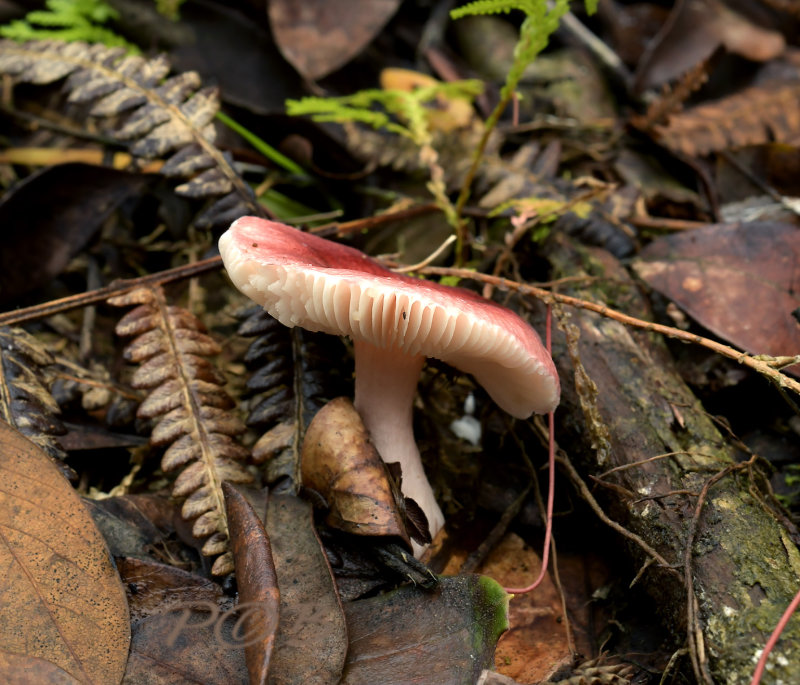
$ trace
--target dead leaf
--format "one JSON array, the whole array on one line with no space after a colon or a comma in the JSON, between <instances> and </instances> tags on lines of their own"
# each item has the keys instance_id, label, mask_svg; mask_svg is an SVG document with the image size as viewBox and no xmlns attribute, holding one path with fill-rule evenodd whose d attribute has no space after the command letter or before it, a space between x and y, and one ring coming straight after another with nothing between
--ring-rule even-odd
<instances>
[{"instance_id":1,"label":"dead leaf","mask_svg":"<svg viewBox=\"0 0 800 685\"><path fill-rule=\"evenodd\" d=\"M180 518L180 511L176 504L165 497L149 494L144 495L127 495L96 500L86 500L85 504L102 534L111 552L114 557L131 557L144 560L153 560L155 549L166 550L167 536L174 531L173 520Z\"/></svg>"},{"instance_id":2,"label":"dead leaf","mask_svg":"<svg viewBox=\"0 0 800 685\"><path fill-rule=\"evenodd\" d=\"M85 164L71 163L46 168L32 174L5 194L0 205L0 223L3 227L3 248L0 252L0 301L8 302L36 288L46 285L62 272L71 258L81 251L115 208L128 197L142 190L148 181L146 176Z\"/></svg>"},{"instance_id":3,"label":"dead leaf","mask_svg":"<svg viewBox=\"0 0 800 685\"><path fill-rule=\"evenodd\" d=\"M79 685L80 681L76 679L68 673L51 662L46 660L30 656L16 654L0 649L0 678L5 685L30 685L34 683L46 683L50 685Z\"/></svg>"},{"instance_id":4,"label":"dead leaf","mask_svg":"<svg viewBox=\"0 0 800 685\"><path fill-rule=\"evenodd\" d=\"M496 640L508 627L508 595L496 582L485 576L466 575L442 579L433 591L425 591L413 586L405 586L386 594L345 605L350 637L350 648L342 684L349 685L405 685L412 682L418 685L448 683L475 682L483 669L492 667Z\"/></svg>"},{"instance_id":5,"label":"dead leaf","mask_svg":"<svg viewBox=\"0 0 800 685\"><path fill-rule=\"evenodd\" d=\"M133 638L124 681L126 685L185 685L190 682L206 685L233 685L249 681L240 636L235 635L233 627L238 619L230 599L223 595L219 586L197 575L163 564L150 561L120 560L120 572L128 590L131 609Z\"/></svg>"},{"instance_id":6,"label":"dead leaf","mask_svg":"<svg viewBox=\"0 0 800 685\"><path fill-rule=\"evenodd\" d=\"M672 300L703 326L722 338L751 353L778 356L800 354L800 327L791 314L800 304L800 234L793 224L754 222L749 224L712 225L693 231L660 238L646 247L634 264L635 272L653 288Z\"/></svg>"},{"instance_id":7,"label":"dead leaf","mask_svg":"<svg viewBox=\"0 0 800 685\"><path fill-rule=\"evenodd\" d=\"M359 415L348 398L342 397L331 401L318 412L308 427L302 449L301 465L303 485L323 496L329 507L328 524L343 531L359 535L399 536L408 546L409 539L397 505L397 500L384 463L377 452Z\"/></svg>"},{"instance_id":8,"label":"dead leaf","mask_svg":"<svg viewBox=\"0 0 800 685\"><path fill-rule=\"evenodd\" d=\"M634 89L639 92L674 79L709 57L721 46L734 53L754 61L767 61L781 54L786 48L785 40L779 31L760 25L720 0L681 0L674 7L667 22L653 40L639 63L634 82Z\"/></svg>"},{"instance_id":9,"label":"dead leaf","mask_svg":"<svg viewBox=\"0 0 800 685\"><path fill-rule=\"evenodd\" d=\"M361 52L374 38L398 8L401 0L305 0L299 3L294 0L272 0L269 4L269 15L272 31L279 49L286 59L307 79L316 80L335 71Z\"/></svg>"},{"instance_id":10,"label":"dead leaf","mask_svg":"<svg viewBox=\"0 0 800 685\"><path fill-rule=\"evenodd\" d=\"M0 641L7 652L47 660L84 683L116 683L121 681L127 659L130 634L128 611L124 590L101 536L78 496L42 451L5 423L0 421L0 479L3 485L0 495L0 563L4 569L0 616Z\"/></svg>"},{"instance_id":11,"label":"dead leaf","mask_svg":"<svg viewBox=\"0 0 800 685\"><path fill-rule=\"evenodd\" d=\"M180 25L190 36L170 51L170 60L177 71L198 71L205 81L218 83L224 101L260 115L284 114L284 100L299 97L304 93L296 73L279 52L268 30L231 3L221 3L205 0L195 0L182 6Z\"/></svg>"},{"instance_id":12,"label":"dead leaf","mask_svg":"<svg viewBox=\"0 0 800 685\"><path fill-rule=\"evenodd\" d=\"M266 526L271 541L281 600L279 627L271 663L270 682L282 685L325 685L338 683L342 675L348 644L345 616L325 553L314 529L311 505L291 495L269 495Z\"/></svg>"},{"instance_id":13,"label":"dead leaf","mask_svg":"<svg viewBox=\"0 0 800 685\"><path fill-rule=\"evenodd\" d=\"M262 522L246 499L229 483L223 481L222 486L239 593L237 608L241 615L246 661L251 685L261 685L267 682L271 657L279 621L280 597L270 543Z\"/></svg>"},{"instance_id":14,"label":"dead leaf","mask_svg":"<svg viewBox=\"0 0 800 685\"><path fill-rule=\"evenodd\" d=\"M495 666L498 672L524 683L546 680L553 675L553 667L571 661L571 650L566 627L562 621L562 609L560 596L548 573L540 585L532 592L512 596L509 605L509 630L500 637L495 654ZM537 577L541 568L541 560L536 552L515 534L508 534L493 550L480 570L506 587L524 587Z\"/></svg>"}]
</instances>

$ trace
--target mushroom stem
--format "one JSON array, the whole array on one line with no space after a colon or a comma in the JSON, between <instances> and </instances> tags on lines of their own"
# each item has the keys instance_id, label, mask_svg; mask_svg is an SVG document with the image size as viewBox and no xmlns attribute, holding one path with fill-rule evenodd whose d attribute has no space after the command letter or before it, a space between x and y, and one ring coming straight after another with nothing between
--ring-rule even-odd
<instances>
[{"instance_id":1,"label":"mushroom stem","mask_svg":"<svg viewBox=\"0 0 800 685\"><path fill-rule=\"evenodd\" d=\"M386 463L399 462L402 470L402 493L415 500L427 517L431 536L435 536L444 524L444 517L425 474L413 432L413 403L417 382L426 357L419 355L409 355L395 348L380 348L367 342L355 340L354 344L355 350L355 392L354 405L361 417L379 454ZM422 550L415 545L415 554Z\"/></svg>"}]
</instances>

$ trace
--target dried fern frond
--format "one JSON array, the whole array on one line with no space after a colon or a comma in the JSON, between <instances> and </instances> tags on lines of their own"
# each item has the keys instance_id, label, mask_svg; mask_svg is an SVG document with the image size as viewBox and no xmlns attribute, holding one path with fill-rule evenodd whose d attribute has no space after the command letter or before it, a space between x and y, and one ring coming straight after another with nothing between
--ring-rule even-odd
<instances>
[{"instance_id":1,"label":"dried fern frond","mask_svg":"<svg viewBox=\"0 0 800 685\"><path fill-rule=\"evenodd\" d=\"M606 654L602 654L596 658L586 661L575 667L572 675L568 678L556 681L543 681L540 685L630 685L635 675L634 667Z\"/></svg>"},{"instance_id":2,"label":"dried fern frond","mask_svg":"<svg viewBox=\"0 0 800 685\"><path fill-rule=\"evenodd\" d=\"M220 353L219 345L207 335L201 322L186 309L168 304L162 288L140 288L108 301L115 306L139 305L121 318L116 328L117 335L137 337L125 348L124 355L128 361L141 364L132 377L133 388L148 390L148 395L138 409L138 417L157 420L150 439L152 445L167 447L162 459L162 468L167 472L182 469L173 486L173 495L185 499L181 513L186 520L194 520L192 532L199 539L206 539L201 553L206 556L220 555L212 566L212 574L225 575L234 569L229 549L222 482L249 483L253 478L241 463L250 455L235 439L246 427L230 410L236 403L224 390L225 378L207 357Z\"/></svg>"},{"instance_id":3,"label":"dried fern frond","mask_svg":"<svg viewBox=\"0 0 800 685\"><path fill-rule=\"evenodd\" d=\"M250 346L245 356L245 362L254 369L247 382L247 389L256 394L249 401L248 425L267 430L253 447L253 458L258 463L267 462L267 482L274 482L282 477L289 477L295 486L299 486L299 457L305 431L318 410L332 398L344 394L342 378L336 371L341 368L346 349L335 336L309 332L299 328L287 328L259 307L247 311L237 333L243 336L257 336Z\"/></svg>"},{"instance_id":4,"label":"dried fern frond","mask_svg":"<svg viewBox=\"0 0 800 685\"><path fill-rule=\"evenodd\" d=\"M91 105L88 111L90 117L109 118L106 134L128 144L131 155L146 158L169 156L160 172L166 176L190 179L175 189L177 194L193 198L221 197L197 220L199 225L223 224L246 213L265 214L250 188L233 167L229 158L214 145L215 130L212 122L220 106L216 88L203 88L200 76L193 70L168 77L170 67L163 55L149 60L139 56L126 54L124 49L77 42L36 41L22 44L3 39L0 43L0 73L11 75L19 83L50 84L68 76L63 86L70 102Z\"/></svg>"},{"instance_id":5,"label":"dried fern frond","mask_svg":"<svg viewBox=\"0 0 800 685\"><path fill-rule=\"evenodd\" d=\"M775 142L796 145L800 138L800 83L791 83L749 87L722 99L701 104L671 117L667 126L654 126L654 133L657 140L670 149L691 156L701 156L731 148Z\"/></svg>"},{"instance_id":6,"label":"dried fern frond","mask_svg":"<svg viewBox=\"0 0 800 685\"><path fill-rule=\"evenodd\" d=\"M61 462L67 456L55 436L64 434L66 430L56 415L60 413L60 409L44 383L40 368L53 364L53 358L35 338L22 329L0 326L0 418L16 428L53 458L68 477L74 477L72 470Z\"/></svg>"}]
</instances>

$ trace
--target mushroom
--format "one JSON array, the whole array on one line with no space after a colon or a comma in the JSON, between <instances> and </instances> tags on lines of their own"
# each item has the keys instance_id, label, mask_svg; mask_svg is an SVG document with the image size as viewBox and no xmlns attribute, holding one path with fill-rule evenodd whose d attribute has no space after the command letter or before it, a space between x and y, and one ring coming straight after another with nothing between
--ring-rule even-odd
<instances>
[{"instance_id":1,"label":"mushroom","mask_svg":"<svg viewBox=\"0 0 800 685\"><path fill-rule=\"evenodd\" d=\"M355 404L383 461L400 463L403 495L415 500L427 517L431 535L435 537L445 520L425 475L413 433L412 408L417 381L426 357L435 357L473 376L501 408L518 419L553 411L559 401L560 387L555 367L536 332L514 312L465 289L446 286L392 272L356 249L309 234L285 225L255 217L243 217L234 222L219 240L219 250L228 273L235 286L285 325L351 337L355 355Z\"/></svg>"}]
</instances>

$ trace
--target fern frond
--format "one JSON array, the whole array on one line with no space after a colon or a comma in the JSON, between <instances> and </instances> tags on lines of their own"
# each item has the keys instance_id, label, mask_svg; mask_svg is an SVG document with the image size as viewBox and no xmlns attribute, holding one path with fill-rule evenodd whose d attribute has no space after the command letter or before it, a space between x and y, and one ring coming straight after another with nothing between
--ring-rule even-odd
<instances>
[{"instance_id":1,"label":"fern frond","mask_svg":"<svg viewBox=\"0 0 800 685\"><path fill-rule=\"evenodd\" d=\"M103 0L47 0L45 10L35 10L27 14L24 19L16 20L5 26L0 27L0 36L18 41L41 40L59 40L67 42L82 41L89 43L101 43L110 47L124 47L129 54L139 54L139 48L103 25L103 24L118 17L118 12Z\"/></svg>"},{"instance_id":2,"label":"fern frond","mask_svg":"<svg viewBox=\"0 0 800 685\"><path fill-rule=\"evenodd\" d=\"M224 391L225 377L207 358L220 352L220 346L206 334L202 323L187 310L169 304L161 287L139 289L109 300L109 304L120 306L139 305L121 319L116 330L119 335L137 337L125 348L126 360L140 364L132 379L132 387L150 392L137 411L138 417L157 420L150 439L152 445L166 447L162 460L162 468L167 472L181 470L172 490L175 497L185 498L181 516L193 522L192 532L195 537L206 540L201 552L206 556L219 556L211 569L214 575L225 575L233 570L232 557L227 550L228 532L222 482L252 483L252 476L240 462L250 455L234 438L246 430L241 421L230 411L236 402Z\"/></svg>"},{"instance_id":3,"label":"fern frond","mask_svg":"<svg viewBox=\"0 0 800 685\"><path fill-rule=\"evenodd\" d=\"M309 115L316 121L334 121L340 123L362 123L378 130L384 130L409 138L419 145L430 142L427 105L438 97L472 99L482 91L482 84L475 79L449 83L439 83L409 91L390 89L367 89L345 96L325 98L311 97L286 101L287 113L292 116Z\"/></svg>"},{"instance_id":4,"label":"fern frond","mask_svg":"<svg viewBox=\"0 0 800 685\"><path fill-rule=\"evenodd\" d=\"M200 76L195 72L184 72L168 77L170 66L164 57L147 60L139 56L125 55L123 49L82 43L47 42L43 41L21 44L10 41L0 41L0 74L10 74L18 82L46 84L68 77L64 86L69 101L91 104L88 114L101 120L112 117L107 135L127 144L130 153L136 157L151 158L170 155L160 172L170 178L185 178L190 180L174 188L176 193L191 198L221 197L197 219L197 226L228 223L244 214L266 214L249 186L234 168L229 158L214 145L216 134L213 121L219 109L219 97L215 88L203 88Z\"/></svg>"},{"instance_id":5,"label":"fern frond","mask_svg":"<svg viewBox=\"0 0 800 685\"><path fill-rule=\"evenodd\" d=\"M535 0L475 0L451 11L450 15L452 19L458 19L466 16L485 15L510 12L514 10L519 10L524 12L528 15L536 13L536 5L546 3L540 3Z\"/></svg>"},{"instance_id":6,"label":"fern frond","mask_svg":"<svg viewBox=\"0 0 800 685\"><path fill-rule=\"evenodd\" d=\"M342 360L346 353L343 345L325 334L315 333L298 328L286 328L258 306L243 313L244 320L238 330L239 335L255 338L248 348L244 360L253 370L247 382L247 389L254 395L245 402L248 409L247 425L263 431L253 448L253 460L259 464L264 462L267 483L273 483L288 477L295 490L300 486L300 451L307 428L319 409L334 397L352 393L352 388L344 389Z\"/></svg>"}]
</instances>

